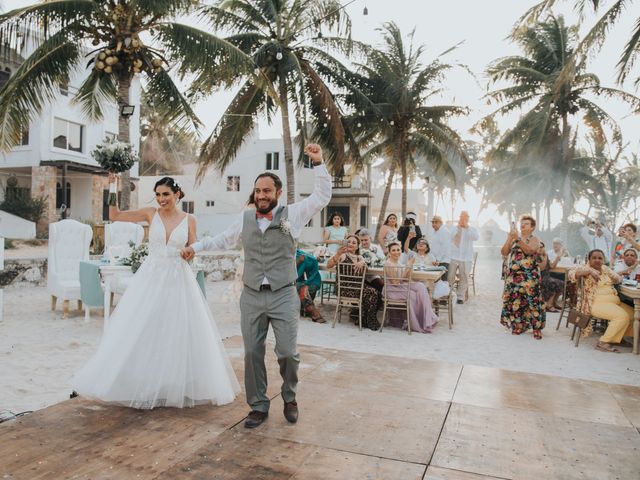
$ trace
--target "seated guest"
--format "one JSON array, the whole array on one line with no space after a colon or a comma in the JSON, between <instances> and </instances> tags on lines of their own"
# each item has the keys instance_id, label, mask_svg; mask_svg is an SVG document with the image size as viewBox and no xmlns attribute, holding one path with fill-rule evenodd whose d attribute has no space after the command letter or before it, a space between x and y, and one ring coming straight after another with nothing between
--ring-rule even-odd
<instances>
[{"instance_id":1,"label":"seated guest","mask_svg":"<svg viewBox=\"0 0 640 480\"><path fill-rule=\"evenodd\" d=\"M449 231L443 224L443 222L440 216L434 216L431 221L431 228L427 232L427 236L430 245L431 253L435 260L435 265L440 266L444 266L448 271L450 260L452 239Z\"/></svg>"},{"instance_id":2,"label":"seated guest","mask_svg":"<svg viewBox=\"0 0 640 480\"><path fill-rule=\"evenodd\" d=\"M636 251L640 250L640 243L638 242L636 237L637 233L637 227L631 223L627 223L620 228L618 232L619 239L614 248L612 259L612 264L615 268L615 264L624 265L623 253L628 249L633 247Z\"/></svg>"},{"instance_id":3,"label":"seated guest","mask_svg":"<svg viewBox=\"0 0 640 480\"><path fill-rule=\"evenodd\" d=\"M415 250L415 246L419 238L423 237L420 227L415 225L417 217L415 213L411 212L408 212L405 218L402 226L398 229L397 238L403 247L403 251L407 252L410 250Z\"/></svg>"},{"instance_id":4,"label":"seated guest","mask_svg":"<svg viewBox=\"0 0 640 480\"><path fill-rule=\"evenodd\" d=\"M297 273L296 288L300 299L302 312L310 316L313 322L321 323L325 323L324 319L313 303L317 292L321 287L321 279L319 271L317 258L301 250L296 250Z\"/></svg>"},{"instance_id":5,"label":"seated guest","mask_svg":"<svg viewBox=\"0 0 640 480\"><path fill-rule=\"evenodd\" d=\"M635 280L636 279L636 275L640 274L640 266L638 263L638 255L637 251L633 248L627 248L624 252L622 256L623 261L617 264L614 269L615 272L623 277Z\"/></svg>"},{"instance_id":6,"label":"seated guest","mask_svg":"<svg viewBox=\"0 0 640 480\"><path fill-rule=\"evenodd\" d=\"M632 336L633 308L621 302L613 285L621 282L622 278L612 270L604 264L605 254L600 250L596 249L589 252L586 265L579 266L569 271L569 278L572 282L582 277L584 284L584 294L577 308L581 312L605 320L609 321L607 329L596 345L596 349L607 352L619 352L612 344L620 344L625 336ZM591 332L590 324L585 331L587 335Z\"/></svg>"},{"instance_id":7,"label":"seated guest","mask_svg":"<svg viewBox=\"0 0 640 480\"><path fill-rule=\"evenodd\" d=\"M564 257L571 257L563 242L560 238L557 237L552 240L552 249L547 250L547 254L550 264L550 268L555 268L560 261Z\"/></svg>"},{"instance_id":8,"label":"seated guest","mask_svg":"<svg viewBox=\"0 0 640 480\"><path fill-rule=\"evenodd\" d=\"M410 282L410 309L408 322L411 322L411 330L422 333L430 333L437 322L438 318L433 311L428 291L424 283L418 282ZM415 262L414 258L409 258L404 265L401 261L402 253L400 243L396 242L389 245L389 255L384 267L387 275L393 277L409 277L412 268ZM400 281L396 281L389 285L385 285L386 295L393 300L401 300L406 298L406 290L401 286ZM397 312L391 311L389 317L390 324L395 324L395 326L403 326L396 320L397 316L392 313L400 314L402 312Z\"/></svg>"},{"instance_id":9,"label":"seated guest","mask_svg":"<svg viewBox=\"0 0 640 480\"><path fill-rule=\"evenodd\" d=\"M360 252L368 266L372 266L372 264L378 262L383 263L386 257L385 256L383 250L380 246L371 243L371 238L369 232L365 228L361 228L356 233L360 240ZM381 295L384 282L382 278L378 275L367 274L365 277L365 282L376 289L379 293L379 302L378 307L382 307L382 300Z\"/></svg>"},{"instance_id":10,"label":"seated guest","mask_svg":"<svg viewBox=\"0 0 640 480\"><path fill-rule=\"evenodd\" d=\"M328 268L332 268L341 263L350 263L355 265L357 270L361 271L366 268L364 258L359 254L360 242L359 238L355 235L351 234L346 237L347 245L340 248L333 257L330 258L327 264ZM369 285L365 284L363 293L361 306L362 312L362 325L375 331L380 327L377 318L377 314L379 299L379 293L376 289ZM347 296L356 293L348 289Z\"/></svg>"},{"instance_id":11,"label":"seated guest","mask_svg":"<svg viewBox=\"0 0 640 480\"><path fill-rule=\"evenodd\" d=\"M342 244L348 232L347 228L343 225L345 224L343 216L339 212L335 212L330 216L330 220L324 230L323 239L324 243L327 245L327 249L330 255L332 255L336 253Z\"/></svg>"},{"instance_id":12,"label":"seated guest","mask_svg":"<svg viewBox=\"0 0 640 480\"><path fill-rule=\"evenodd\" d=\"M416 266L421 266L425 267L434 266L436 262L434 257L430 253L430 248L429 244L427 240L423 238L417 240L416 247L416 251L411 251L408 253L403 253L401 259L402 257L402 263L406 263L409 258L413 258L415 263L413 264Z\"/></svg>"},{"instance_id":13,"label":"seated guest","mask_svg":"<svg viewBox=\"0 0 640 480\"><path fill-rule=\"evenodd\" d=\"M558 312L561 307L557 305L558 298L563 294L564 288L564 282L552 276L550 270L552 265L543 244L541 241L538 253L538 258L537 262L539 266L541 274L541 283L542 295L546 305L546 312Z\"/></svg>"}]
</instances>

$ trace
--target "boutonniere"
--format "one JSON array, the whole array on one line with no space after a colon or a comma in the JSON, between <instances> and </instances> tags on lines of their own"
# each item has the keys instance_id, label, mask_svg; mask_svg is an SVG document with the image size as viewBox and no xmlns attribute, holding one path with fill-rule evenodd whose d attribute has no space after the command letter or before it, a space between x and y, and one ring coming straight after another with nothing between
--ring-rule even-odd
<instances>
[{"instance_id":1,"label":"boutonniere","mask_svg":"<svg viewBox=\"0 0 640 480\"><path fill-rule=\"evenodd\" d=\"M285 234L289 234L291 231L291 225L288 219L283 219L285 218L281 219L279 229Z\"/></svg>"}]
</instances>

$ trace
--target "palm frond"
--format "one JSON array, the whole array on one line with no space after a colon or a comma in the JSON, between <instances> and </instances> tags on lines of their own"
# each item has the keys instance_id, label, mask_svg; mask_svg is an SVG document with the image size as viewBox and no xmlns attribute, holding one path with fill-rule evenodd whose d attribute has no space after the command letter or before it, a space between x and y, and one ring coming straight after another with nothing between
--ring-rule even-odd
<instances>
[{"instance_id":1,"label":"palm frond","mask_svg":"<svg viewBox=\"0 0 640 480\"><path fill-rule=\"evenodd\" d=\"M112 75L107 75L93 69L89 75L78 89L77 93L73 99L73 102L81 105L84 114L93 121L97 121L103 118L103 109L105 104L114 104L117 100L117 86Z\"/></svg>"},{"instance_id":2,"label":"palm frond","mask_svg":"<svg viewBox=\"0 0 640 480\"><path fill-rule=\"evenodd\" d=\"M237 82L239 76L252 72L255 66L253 60L236 46L225 40L193 27L177 23L167 23L158 27L156 37L163 45L171 59L177 63L178 72L183 75L195 72L196 76L193 82L194 88L209 92L215 86L221 84L229 86ZM195 44L199 48L194 48Z\"/></svg>"},{"instance_id":3,"label":"palm frond","mask_svg":"<svg viewBox=\"0 0 640 480\"><path fill-rule=\"evenodd\" d=\"M171 77L164 69L160 71L151 75L147 88L147 95L156 105L164 105L168 111L167 121L175 123L183 128L192 128L196 129L202 124L193 110L189 102L182 93L180 88L176 85Z\"/></svg>"},{"instance_id":4,"label":"palm frond","mask_svg":"<svg viewBox=\"0 0 640 480\"><path fill-rule=\"evenodd\" d=\"M263 90L250 82L246 82L232 101L212 133L205 141L202 146L199 158L199 165L196 180L201 181L209 167L213 167L220 172L224 171L235 159L238 151L249 134L255 126L255 116L263 106L266 99Z\"/></svg>"}]
</instances>

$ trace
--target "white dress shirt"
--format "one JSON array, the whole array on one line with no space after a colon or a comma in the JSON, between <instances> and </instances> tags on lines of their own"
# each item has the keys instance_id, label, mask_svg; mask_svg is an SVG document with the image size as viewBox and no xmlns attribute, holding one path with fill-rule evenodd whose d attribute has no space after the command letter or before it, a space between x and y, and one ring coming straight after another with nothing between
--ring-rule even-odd
<instances>
[{"instance_id":1,"label":"white dress shirt","mask_svg":"<svg viewBox=\"0 0 640 480\"><path fill-rule=\"evenodd\" d=\"M589 251L595 249L599 249L603 251L605 255L605 261L608 262L612 251L612 240L613 236L611 231L607 228L603 226L602 229L602 235L598 236L590 232L588 226L583 226L580 230L581 236L588 246Z\"/></svg>"},{"instance_id":2,"label":"white dress shirt","mask_svg":"<svg viewBox=\"0 0 640 480\"><path fill-rule=\"evenodd\" d=\"M305 225L310 221L312 217L330 202L332 190L332 179L323 163L314 167L314 191L310 196L298 202L288 205L288 218L290 225L290 232L293 238L297 240L300 236ZM206 237L191 245L195 252L199 252L203 250L225 250L234 248L241 242L244 212L242 212L237 221L221 233L213 237ZM259 218L257 222L260 230L264 233L271 223L267 218Z\"/></svg>"},{"instance_id":3,"label":"white dress shirt","mask_svg":"<svg viewBox=\"0 0 640 480\"><path fill-rule=\"evenodd\" d=\"M454 227L456 230L452 233L451 250L451 260L455 260L461 262L473 262L473 242L479 239L479 232L473 227L469 227L465 228ZM458 231L459 230L461 234L459 246L456 246L453 242L454 238Z\"/></svg>"},{"instance_id":4,"label":"white dress shirt","mask_svg":"<svg viewBox=\"0 0 640 480\"><path fill-rule=\"evenodd\" d=\"M433 227L429 226L426 231L430 249L430 253L438 263L450 263L451 258L452 236L448 229L442 224L439 229L436 231Z\"/></svg>"}]
</instances>

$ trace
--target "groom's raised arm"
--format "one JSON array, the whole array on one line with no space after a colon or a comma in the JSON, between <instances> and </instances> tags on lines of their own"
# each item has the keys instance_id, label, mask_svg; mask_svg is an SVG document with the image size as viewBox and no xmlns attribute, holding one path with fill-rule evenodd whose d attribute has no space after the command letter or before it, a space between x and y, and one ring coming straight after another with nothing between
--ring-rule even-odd
<instances>
[{"instance_id":1,"label":"groom's raised arm","mask_svg":"<svg viewBox=\"0 0 640 480\"><path fill-rule=\"evenodd\" d=\"M328 204L331 198L332 190L332 178L322 161L322 152L319 146L314 145L310 145L305 150L311 158L314 164L314 190L310 196L296 203L289 205L288 209L289 213L289 219L292 225L301 231L304 226L310 221L313 216ZM313 151L315 147L318 151ZM293 236L297 238L298 234Z\"/></svg>"}]
</instances>

